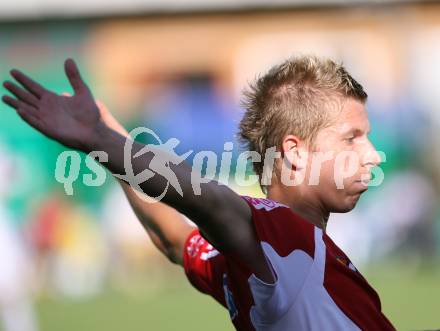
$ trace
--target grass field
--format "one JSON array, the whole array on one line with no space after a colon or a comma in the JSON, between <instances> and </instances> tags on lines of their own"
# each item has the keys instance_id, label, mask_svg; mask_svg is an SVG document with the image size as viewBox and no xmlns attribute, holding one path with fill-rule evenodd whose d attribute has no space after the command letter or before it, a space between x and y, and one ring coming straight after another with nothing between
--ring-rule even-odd
<instances>
[{"instance_id":1,"label":"grass field","mask_svg":"<svg viewBox=\"0 0 440 331\"><path fill-rule=\"evenodd\" d=\"M210 298L193 290L182 277L170 280L168 286L160 286L150 290L144 290L135 296L129 295L116 291L109 290L95 298L82 301L77 301L54 299L41 299L36 303L42 331L123 331L148 331L152 330L165 331L187 330L192 331L224 331L233 330L227 312ZM399 330L413 330L440 329L440 268L413 269L401 264L396 266L370 268L365 274L370 282L380 294L384 311Z\"/></svg>"},{"instance_id":2,"label":"grass field","mask_svg":"<svg viewBox=\"0 0 440 331\"><path fill-rule=\"evenodd\" d=\"M39 301L38 307L41 329L45 331L123 331L148 331L152 330L163 331L189 330L194 331L222 331L233 330L229 318L228 312L206 295L199 294L185 281L180 281L172 284L145 292L143 296L139 295L133 296L110 290L95 298L84 301L75 301L46 299Z\"/></svg>"},{"instance_id":3,"label":"grass field","mask_svg":"<svg viewBox=\"0 0 440 331\"><path fill-rule=\"evenodd\" d=\"M439 265L415 269L409 261L408 264L400 264L396 266L370 268L370 270L365 273L368 280L380 295L382 303L383 310L398 330L440 330L440 270Z\"/></svg>"}]
</instances>

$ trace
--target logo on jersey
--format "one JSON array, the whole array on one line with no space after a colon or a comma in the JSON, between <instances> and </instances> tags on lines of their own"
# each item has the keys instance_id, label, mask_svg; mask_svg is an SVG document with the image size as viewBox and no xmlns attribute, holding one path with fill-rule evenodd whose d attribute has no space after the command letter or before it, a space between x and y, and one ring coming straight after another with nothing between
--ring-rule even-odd
<instances>
[{"instance_id":1,"label":"logo on jersey","mask_svg":"<svg viewBox=\"0 0 440 331\"><path fill-rule=\"evenodd\" d=\"M198 255L201 250L203 250L200 256L200 260L206 261L220 254L219 252L200 235L194 235L190 240L188 245L187 248L187 252L190 257L193 258ZM203 248L203 247L206 243L206 247Z\"/></svg>"},{"instance_id":2,"label":"logo on jersey","mask_svg":"<svg viewBox=\"0 0 440 331\"><path fill-rule=\"evenodd\" d=\"M200 235L196 235L191 238L187 247L187 252L189 256L193 258L194 257L198 254L201 248L205 243L205 240Z\"/></svg>"},{"instance_id":3,"label":"logo on jersey","mask_svg":"<svg viewBox=\"0 0 440 331\"><path fill-rule=\"evenodd\" d=\"M201 260L206 261L220 254L217 250L213 248L213 246L209 244L207 247L207 251L202 253L200 257Z\"/></svg>"},{"instance_id":4,"label":"logo on jersey","mask_svg":"<svg viewBox=\"0 0 440 331\"><path fill-rule=\"evenodd\" d=\"M223 287L225 298L226 303L230 316L231 320L233 320L238 315L238 311L235 304L234 298L232 293L229 289L227 283L227 275L223 273Z\"/></svg>"},{"instance_id":5,"label":"logo on jersey","mask_svg":"<svg viewBox=\"0 0 440 331\"><path fill-rule=\"evenodd\" d=\"M249 202L257 209L264 209L267 211L269 211L273 209L281 207L285 208L289 208L289 207L283 204L274 201L269 199L261 198L256 198L245 196L242 197L245 199Z\"/></svg>"}]
</instances>

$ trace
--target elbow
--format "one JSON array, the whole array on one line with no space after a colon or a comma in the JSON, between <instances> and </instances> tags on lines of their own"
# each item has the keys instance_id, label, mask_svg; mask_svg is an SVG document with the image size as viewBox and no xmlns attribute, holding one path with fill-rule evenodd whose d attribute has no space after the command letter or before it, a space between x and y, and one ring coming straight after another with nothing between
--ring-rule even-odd
<instances>
[{"instance_id":1,"label":"elbow","mask_svg":"<svg viewBox=\"0 0 440 331\"><path fill-rule=\"evenodd\" d=\"M170 245L166 247L165 246L163 253L172 264L181 265L183 265L183 256L182 252L177 252L175 247L171 245Z\"/></svg>"}]
</instances>

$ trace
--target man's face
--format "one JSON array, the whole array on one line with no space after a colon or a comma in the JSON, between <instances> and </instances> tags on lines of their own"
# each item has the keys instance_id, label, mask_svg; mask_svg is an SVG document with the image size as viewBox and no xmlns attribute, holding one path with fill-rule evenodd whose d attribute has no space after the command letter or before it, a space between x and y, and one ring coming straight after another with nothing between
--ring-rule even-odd
<instances>
[{"instance_id":1,"label":"man's face","mask_svg":"<svg viewBox=\"0 0 440 331\"><path fill-rule=\"evenodd\" d=\"M313 171L308 167L308 180L315 180L316 185L309 185L307 189L315 198L319 199L320 204L329 212L348 212L354 208L362 193L367 190L367 185L371 178L371 169L380 163L380 157L368 137L370 126L365 106L361 103L352 99L347 99L343 104L343 108L336 118L334 123L330 126L321 130L318 134L314 144L316 157L314 162L309 161L309 165L320 168L318 181L310 177L318 175L317 170ZM317 163L318 153L323 161Z\"/></svg>"}]
</instances>

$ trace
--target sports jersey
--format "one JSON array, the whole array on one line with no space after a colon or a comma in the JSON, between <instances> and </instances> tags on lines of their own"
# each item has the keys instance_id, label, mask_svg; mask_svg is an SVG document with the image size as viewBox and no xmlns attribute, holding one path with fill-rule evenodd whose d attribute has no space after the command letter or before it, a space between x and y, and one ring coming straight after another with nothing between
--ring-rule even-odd
<instances>
[{"instance_id":1,"label":"sports jersey","mask_svg":"<svg viewBox=\"0 0 440 331\"><path fill-rule=\"evenodd\" d=\"M268 284L258 279L244 262L220 253L196 229L189 236L184 247L184 264L185 272L189 280L198 290L211 296L228 309L232 322L237 330L244 331L329 330L395 330L392 325L381 311L381 303L377 294L342 251L322 230L293 212L289 207L268 199L243 197L251 208L253 224L265 255L275 274L275 284Z\"/></svg>"}]
</instances>

